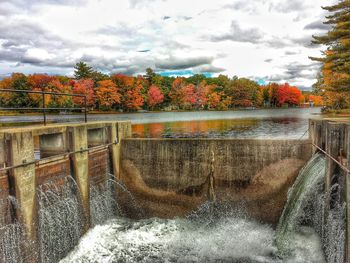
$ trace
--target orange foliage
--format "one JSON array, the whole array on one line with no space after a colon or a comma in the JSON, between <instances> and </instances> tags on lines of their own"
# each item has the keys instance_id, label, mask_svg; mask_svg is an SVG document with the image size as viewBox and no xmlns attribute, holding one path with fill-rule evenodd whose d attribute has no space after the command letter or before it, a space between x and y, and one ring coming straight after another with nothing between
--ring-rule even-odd
<instances>
[{"instance_id":1,"label":"orange foliage","mask_svg":"<svg viewBox=\"0 0 350 263\"><path fill-rule=\"evenodd\" d=\"M323 106L324 104L324 102L322 96L314 95L309 95L308 100L310 101L308 102L313 102L315 106Z\"/></svg>"},{"instance_id":2,"label":"orange foliage","mask_svg":"<svg viewBox=\"0 0 350 263\"><path fill-rule=\"evenodd\" d=\"M120 103L120 99L121 97L118 91L118 89L115 83L111 80L104 80L98 82L98 86L96 90L96 100L100 107L101 106L110 109L114 105Z\"/></svg>"},{"instance_id":3,"label":"orange foliage","mask_svg":"<svg viewBox=\"0 0 350 263\"><path fill-rule=\"evenodd\" d=\"M0 82L0 89L12 89L12 78L10 77L9 77L2 79ZM0 102L4 103L5 105L10 103L12 97L12 93L8 92L0 92Z\"/></svg>"}]
</instances>

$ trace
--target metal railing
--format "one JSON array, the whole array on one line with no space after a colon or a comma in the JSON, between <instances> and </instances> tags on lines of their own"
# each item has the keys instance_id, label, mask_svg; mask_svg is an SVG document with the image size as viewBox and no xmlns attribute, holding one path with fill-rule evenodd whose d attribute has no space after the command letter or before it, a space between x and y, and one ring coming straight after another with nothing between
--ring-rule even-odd
<instances>
[{"instance_id":1,"label":"metal railing","mask_svg":"<svg viewBox=\"0 0 350 263\"><path fill-rule=\"evenodd\" d=\"M41 99L42 105L42 107L0 107L0 111L32 111L30 110L37 111L41 111L43 115L43 120L45 126L47 123L47 112L52 111L58 111L67 110L72 111L79 110L84 112L84 121L87 122L87 96L83 94L58 93L53 92L39 91L20 90L12 89L0 89L0 93L9 93L32 94L37 94L41 95L42 101ZM71 108L67 107L46 107L45 95L59 96L78 97L84 98L84 107L75 107Z\"/></svg>"}]
</instances>

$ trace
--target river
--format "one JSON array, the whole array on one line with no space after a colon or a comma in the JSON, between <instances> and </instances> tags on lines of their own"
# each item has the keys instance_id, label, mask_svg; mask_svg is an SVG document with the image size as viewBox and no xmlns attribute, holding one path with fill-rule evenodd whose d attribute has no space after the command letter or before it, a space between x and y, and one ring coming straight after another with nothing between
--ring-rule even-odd
<instances>
[{"instance_id":1,"label":"river","mask_svg":"<svg viewBox=\"0 0 350 263\"><path fill-rule=\"evenodd\" d=\"M289 109L268 109L224 111L172 112L127 113L109 114L90 114L87 121L107 121L130 120L133 125L133 137L162 137L166 138L192 137L227 138L281 138L299 138L308 130L308 119L317 116L320 112L320 108L291 108ZM23 115L19 116L0 116L0 127L4 127L28 124L39 124L42 120L42 116L38 115ZM83 121L83 115L48 115L48 122L76 122Z\"/></svg>"}]
</instances>

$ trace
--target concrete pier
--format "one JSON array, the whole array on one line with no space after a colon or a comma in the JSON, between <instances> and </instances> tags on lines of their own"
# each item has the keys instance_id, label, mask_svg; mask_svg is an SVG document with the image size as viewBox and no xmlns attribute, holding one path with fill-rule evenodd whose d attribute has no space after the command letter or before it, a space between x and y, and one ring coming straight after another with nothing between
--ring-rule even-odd
<instances>
[{"instance_id":1,"label":"concrete pier","mask_svg":"<svg viewBox=\"0 0 350 263\"><path fill-rule=\"evenodd\" d=\"M332 195L331 191L333 184L338 183L340 187L341 199L346 203L347 209L346 216L347 220L346 237L346 244L345 251L346 257L344 262L350 262L350 184L350 174L348 173L350 161L350 120L346 119L313 119L309 121L309 130L310 138L314 146L313 149L314 152L320 151L325 153L327 157L326 169L325 186L324 190L327 194L328 198L326 200L325 209L324 213L326 218L332 206Z\"/></svg>"}]
</instances>

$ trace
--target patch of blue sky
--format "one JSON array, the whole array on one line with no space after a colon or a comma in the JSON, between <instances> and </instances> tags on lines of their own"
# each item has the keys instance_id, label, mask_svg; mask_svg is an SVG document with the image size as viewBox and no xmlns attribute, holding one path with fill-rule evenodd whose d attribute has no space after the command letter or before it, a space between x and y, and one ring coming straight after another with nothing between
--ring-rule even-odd
<instances>
[{"instance_id":1,"label":"patch of blue sky","mask_svg":"<svg viewBox=\"0 0 350 263\"><path fill-rule=\"evenodd\" d=\"M172 71L167 71L157 72L158 74L162 76L175 77L188 77L192 76L196 74L201 74L209 78L213 76L213 73L208 72L196 73L191 70L176 70Z\"/></svg>"}]
</instances>

